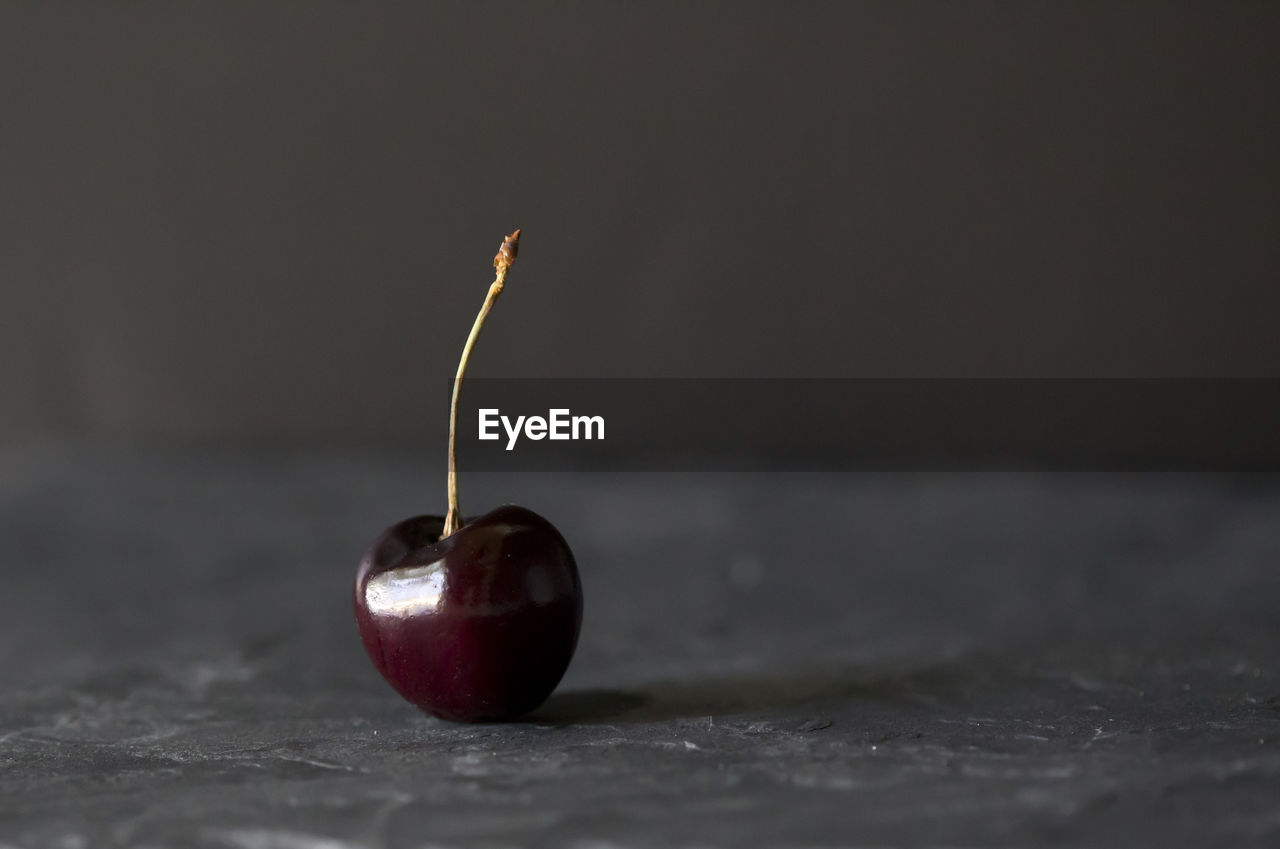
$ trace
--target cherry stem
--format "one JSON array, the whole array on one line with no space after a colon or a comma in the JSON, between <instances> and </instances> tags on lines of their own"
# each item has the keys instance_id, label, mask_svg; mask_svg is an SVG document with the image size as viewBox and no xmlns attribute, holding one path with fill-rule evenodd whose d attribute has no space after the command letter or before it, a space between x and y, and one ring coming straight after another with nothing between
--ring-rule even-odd
<instances>
[{"instance_id":1,"label":"cherry stem","mask_svg":"<svg viewBox=\"0 0 1280 849\"><path fill-rule=\"evenodd\" d=\"M496 274L464 346L453 385L449 425L448 470L448 507L441 539L448 537L457 531L462 523L458 499L456 463L456 430L459 394L473 346L492 307L503 290L507 273L516 258L521 230L517 229L505 238L493 262Z\"/></svg>"}]
</instances>

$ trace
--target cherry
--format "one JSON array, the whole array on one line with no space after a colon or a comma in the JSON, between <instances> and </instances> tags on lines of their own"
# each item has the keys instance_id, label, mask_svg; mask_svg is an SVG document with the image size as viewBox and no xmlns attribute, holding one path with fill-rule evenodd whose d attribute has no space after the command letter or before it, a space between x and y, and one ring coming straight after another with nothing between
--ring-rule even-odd
<instances>
[{"instance_id":1,"label":"cherry","mask_svg":"<svg viewBox=\"0 0 1280 849\"><path fill-rule=\"evenodd\" d=\"M514 718L539 706L559 683L575 651L582 620L582 589L574 557L563 537L550 522L526 508L508 504L464 523L458 508L455 439L459 390L473 344L517 254L519 229L506 238L494 262L497 274L465 345L454 384L450 415L448 515L411 517L388 528L376 539L361 561L355 580L354 609L359 634L375 667L399 694L420 708L442 718L461 721L491 721Z\"/></svg>"},{"instance_id":2,"label":"cherry","mask_svg":"<svg viewBox=\"0 0 1280 849\"><path fill-rule=\"evenodd\" d=\"M356 584L356 619L365 647L378 670L405 699L440 717L464 721L499 720L524 714L542 703L560 681L574 652L582 619L582 591L573 555L561 535L546 519L522 507L507 505L469 522L453 535L440 539L445 520L437 516L417 516L386 529L360 563Z\"/></svg>"}]
</instances>

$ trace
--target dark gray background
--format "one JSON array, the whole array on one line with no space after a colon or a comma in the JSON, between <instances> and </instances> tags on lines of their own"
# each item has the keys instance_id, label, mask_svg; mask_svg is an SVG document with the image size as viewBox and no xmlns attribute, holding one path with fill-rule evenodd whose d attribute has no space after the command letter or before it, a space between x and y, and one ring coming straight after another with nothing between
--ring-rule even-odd
<instances>
[{"instance_id":1,"label":"dark gray background","mask_svg":"<svg viewBox=\"0 0 1280 849\"><path fill-rule=\"evenodd\" d=\"M265 3L9 3L0 8L0 441L49 432L97 435L309 439L411 439L443 412L440 393L490 278L489 261L504 232L524 227L522 258L473 362L473 374L495 376L1280 376L1276 289L1280 216L1280 8L1272 3L431 3Z\"/></svg>"}]
</instances>

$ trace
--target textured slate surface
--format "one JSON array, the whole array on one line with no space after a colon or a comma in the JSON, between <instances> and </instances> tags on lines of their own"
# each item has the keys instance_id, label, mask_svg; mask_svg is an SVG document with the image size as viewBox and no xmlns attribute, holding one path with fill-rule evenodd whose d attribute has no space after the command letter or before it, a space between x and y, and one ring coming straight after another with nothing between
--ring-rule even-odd
<instances>
[{"instance_id":1,"label":"textured slate surface","mask_svg":"<svg viewBox=\"0 0 1280 849\"><path fill-rule=\"evenodd\" d=\"M360 551L386 523L440 506L442 475L419 457L136 450L48 446L0 456L0 847L186 846L261 849L450 846L1273 846L1280 842L1280 485L1262 478L964 475L463 476L464 508L517 500L554 520L575 547L583 574L587 612L578 656L556 697L528 722L462 727L427 718L399 701L364 659L349 612L349 585Z\"/></svg>"}]
</instances>

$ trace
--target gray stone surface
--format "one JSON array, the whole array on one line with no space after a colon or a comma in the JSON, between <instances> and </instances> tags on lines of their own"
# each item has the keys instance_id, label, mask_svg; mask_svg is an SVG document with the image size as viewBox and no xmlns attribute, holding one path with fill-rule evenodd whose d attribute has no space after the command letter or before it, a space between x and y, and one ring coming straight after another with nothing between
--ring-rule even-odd
<instances>
[{"instance_id":1,"label":"gray stone surface","mask_svg":"<svg viewBox=\"0 0 1280 849\"><path fill-rule=\"evenodd\" d=\"M443 476L419 455L171 451L49 445L0 455L0 847L162 846L261 849L458 846L1276 846L1280 841L1280 491L1274 479L1095 475L476 475L463 478L464 507L519 501L554 520L577 550L587 596L579 655L556 696L527 722L456 726L423 716L394 696L365 660L350 617L349 584L362 549L383 526L412 513L439 511Z\"/></svg>"}]
</instances>

